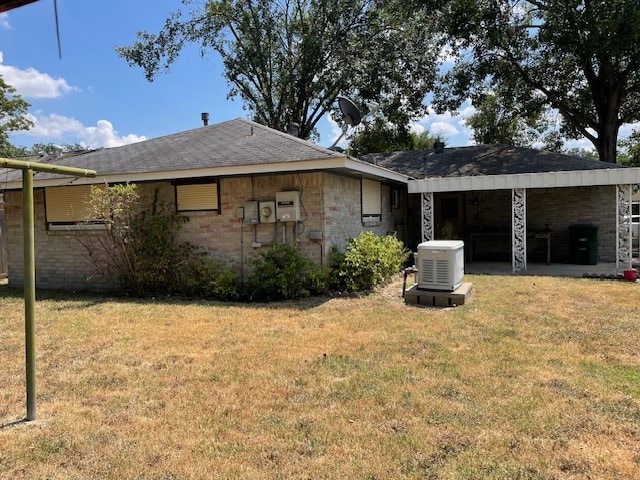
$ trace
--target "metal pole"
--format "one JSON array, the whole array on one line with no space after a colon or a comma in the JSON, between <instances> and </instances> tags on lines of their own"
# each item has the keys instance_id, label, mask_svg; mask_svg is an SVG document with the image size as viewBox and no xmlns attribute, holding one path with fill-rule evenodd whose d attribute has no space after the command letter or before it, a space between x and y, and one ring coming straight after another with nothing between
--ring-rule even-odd
<instances>
[{"instance_id":1,"label":"metal pole","mask_svg":"<svg viewBox=\"0 0 640 480\"><path fill-rule=\"evenodd\" d=\"M24 286L25 320L26 366L26 385L27 421L36 420L36 382L35 359L35 252L34 229L34 208L33 173L32 169L24 169L23 174L23 224L24 246Z\"/></svg>"},{"instance_id":2,"label":"metal pole","mask_svg":"<svg viewBox=\"0 0 640 480\"><path fill-rule=\"evenodd\" d=\"M75 176L90 177L96 177L96 171L35 162L31 162L2 158L0 156L0 167L4 167L22 170L23 186L22 184L23 207L24 288L25 316L25 345L27 421L32 421L36 419L36 380L35 349L35 250L34 227L34 211L33 172L44 172Z\"/></svg>"}]
</instances>

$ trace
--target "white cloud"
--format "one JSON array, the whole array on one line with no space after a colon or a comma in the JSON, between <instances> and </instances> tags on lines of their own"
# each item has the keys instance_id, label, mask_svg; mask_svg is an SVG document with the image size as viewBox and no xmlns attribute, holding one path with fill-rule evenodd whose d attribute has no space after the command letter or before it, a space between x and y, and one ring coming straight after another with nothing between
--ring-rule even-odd
<instances>
[{"instance_id":1,"label":"white cloud","mask_svg":"<svg viewBox=\"0 0 640 480\"><path fill-rule=\"evenodd\" d=\"M441 121L437 121L430 124L430 128L431 133L445 138L451 137L456 135L460 133L457 127L451 123Z\"/></svg>"},{"instance_id":2,"label":"white cloud","mask_svg":"<svg viewBox=\"0 0 640 480\"><path fill-rule=\"evenodd\" d=\"M85 136L83 139L89 146L93 147L97 146L114 147L139 142L147 139L145 136L139 136L134 134L130 134L125 136L119 136L118 133L110 122L106 120L99 120L96 125L96 127L86 127Z\"/></svg>"},{"instance_id":3,"label":"white cloud","mask_svg":"<svg viewBox=\"0 0 640 480\"><path fill-rule=\"evenodd\" d=\"M423 134L426 130L426 129L423 125L419 123L414 122L409 125L409 129L411 133L418 135Z\"/></svg>"},{"instance_id":4,"label":"white cloud","mask_svg":"<svg viewBox=\"0 0 640 480\"><path fill-rule=\"evenodd\" d=\"M634 130L640 130L640 122L636 122L634 123L624 124L620 127L619 132L619 137L621 138L625 138L629 136Z\"/></svg>"},{"instance_id":5,"label":"white cloud","mask_svg":"<svg viewBox=\"0 0 640 480\"><path fill-rule=\"evenodd\" d=\"M449 112L438 114L432 106L428 106L427 115L411 125L411 130L419 133L422 131L428 131L432 134L441 136L449 146L461 146L473 144L472 137L472 130L466 126L465 119L472 115L476 111L469 100L461 105L458 115L453 115Z\"/></svg>"},{"instance_id":6,"label":"white cloud","mask_svg":"<svg viewBox=\"0 0 640 480\"><path fill-rule=\"evenodd\" d=\"M0 29L4 29L8 30L12 28L9 22L9 17L7 13L6 12L4 13L0 13Z\"/></svg>"},{"instance_id":7,"label":"white cloud","mask_svg":"<svg viewBox=\"0 0 640 480\"><path fill-rule=\"evenodd\" d=\"M15 88L18 94L25 98L33 98L37 99L48 98L57 98L66 94L79 89L70 85L62 78L54 78L33 68L28 68L25 70L3 64L3 53L0 51L0 75L4 78L5 82Z\"/></svg>"},{"instance_id":8,"label":"white cloud","mask_svg":"<svg viewBox=\"0 0 640 480\"><path fill-rule=\"evenodd\" d=\"M466 100L460 107L458 115L461 119L466 120L477 112L477 110L473 105L471 101L472 100Z\"/></svg>"},{"instance_id":9,"label":"white cloud","mask_svg":"<svg viewBox=\"0 0 640 480\"><path fill-rule=\"evenodd\" d=\"M330 143L331 145L342 135L343 131L341 125L336 122L330 115L324 115L329 125L330 129ZM347 134L346 136L345 134L337 145L338 146L346 149L348 146Z\"/></svg>"},{"instance_id":10,"label":"white cloud","mask_svg":"<svg viewBox=\"0 0 640 480\"><path fill-rule=\"evenodd\" d=\"M574 139L568 140L562 145L566 149L579 149L591 151L595 150L593 143L586 138L579 139Z\"/></svg>"},{"instance_id":11,"label":"white cloud","mask_svg":"<svg viewBox=\"0 0 640 480\"><path fill-rule=\"evenodd\" d=\"M20 133L29 136L44 138L43 143L47 143L46 139L73 143L77 142L89 148L115 147L147 140L145 136L131 134L120 136L108 120L98 120L95 126L86 126L76 119L56 114L52 114L41 116L35 116L29 113L28 118L34 123L34 127L28 131Z\"/></svg>"}]
</instances>

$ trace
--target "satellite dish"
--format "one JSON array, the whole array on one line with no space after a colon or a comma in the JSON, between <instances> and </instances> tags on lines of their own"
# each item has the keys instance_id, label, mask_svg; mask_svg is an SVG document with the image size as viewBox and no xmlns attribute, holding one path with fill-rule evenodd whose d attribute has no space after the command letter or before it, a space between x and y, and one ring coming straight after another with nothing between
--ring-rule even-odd
<instances>
[{"instance_id":1,"label":"satellite dish","mask_svg":"<svg viewBox=\"0 0 640 480\"><path fill-rule=\"evenodd\" d=\"M344 117L344 122L342 126L342 134L340 135L329 149L334 149L338 143L346 133L350 125L351 126L356 126L360 124L362 120L362 116L360 111L356 105L349 99L345 97L338 97L338 105Z\"/></svg>"},{"instance_id":2,"label":"satellite dish","mask_svg":"<svg viewBox=\"0 0 640 480\"><path fill-rule=\"evenodd\" d=\"M338 97L338 104L341 111L344 117L345 123L350 126L356 126L361 123L362 118L361 113L357 106L349 99L344 97Z\"/></svg>"}]
</instances>

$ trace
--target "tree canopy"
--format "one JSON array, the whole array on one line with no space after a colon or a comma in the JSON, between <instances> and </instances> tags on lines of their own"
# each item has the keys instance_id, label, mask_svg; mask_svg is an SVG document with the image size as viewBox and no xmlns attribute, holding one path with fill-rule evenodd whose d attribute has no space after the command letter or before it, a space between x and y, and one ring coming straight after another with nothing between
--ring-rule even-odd
<instances>
[{"instance_id":1,"label":"tree canopy","mask_svg":"<svg viewBox=\"0 0 640 480\"><path fill-rule=\"evenodd\" d=\"M504 99L494 93L478 94L474 106L477 111L464 122L472 129L475 142L482 144L498 144L522 146L530 146L540 138L544 129L547 125L541 112L535 112L527 118L521 113L522 108L509 99Z\"/></svg>"},{"instance_id":2,"label":"tree canopy","mask_svg":"<svg viewBox=\"0 0 640 480\"><path fill-rule=\"evenodd\" d=\"M436 141L442 141L441 137L432 135L428 132L415 133L408 128L402 125L399 126L391 124L382 118L378 117L373 121L364 126L364 128L354 135L350 143L349 150L349 154L356 157L370 153L375 153L401 151L431 149Z\"/></svg>"},{"instance_id":3,"label":"tree canopy","mask_svg":"<svg viewBox=\"0 0 640 480\"><path fill-rule=\"evenodd\" d=\"M414 10L407 2L399 0L218 0L184 0L185 7L170 16L159 33L139 32L137 42L116 49L131 65L141 67L150 82L160 73L168 70L187 43L200 45L203 55L210 51L216 52L222 60L230 97L239 96L256 121L282 131L291 123L299 124L301 138L313 137L317 122L326 113L332 110L338 95L345 95L364 103L369 100L379 103L383 112L395 123L406 124L424 111L423 98L432 87L436 72L438 50L432 47L431 21L428 11Z\"/></svg>"},{"instance_id":4,"label":"tree canopy","mask_svg":"<svg viewBox=\"0 0 640 480\"><path fill-rule=\"evenodd\" d=\"M640 167L640 129L635 129L627 138L619 142L621 151L619 161L622 164L636 167Z\"/></svg>"},{"instance_id":5,"label":"tree canopy","mask_svg":"<svg viewBox=\"0 0 640 480\"><path fill-rule=\"evenodd\" d=\"M586 137L593 143L601 160L615 163L618 134L620 125L640 120L640 11L637 0L454 0L433 2L426 0L425 5L437 4L441 28L457 55L457 62L436 91L440 108L454 108L463 100L469 97L476 101L488 92L497 94L500 101L513 107L525 118L540 118L540 113L552 108L560 113L560 133L566 138Z\"/></svg>"},{"instance_id":6,"label":"tree canopy","mask_svg":"<svg viewBox=\"0 0 640 480\"><path fill-rule=\"evenodd\" d=\"M26 116L27 111L29 104L18 95L13 87L7 84L0 75L0 156L10 157L15 155L16 151L14 146L10 144L8 137L8 133L12 131L27 130L34 125Z\"/></svg>"}]
</instances>

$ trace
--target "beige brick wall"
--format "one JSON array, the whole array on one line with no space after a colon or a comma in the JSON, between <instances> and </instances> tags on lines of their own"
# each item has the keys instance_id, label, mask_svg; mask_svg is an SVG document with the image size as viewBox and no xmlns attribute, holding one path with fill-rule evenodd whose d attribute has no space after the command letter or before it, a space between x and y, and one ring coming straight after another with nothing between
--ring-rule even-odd
<instances>
[{"instance_id":1,"label":"beige brick wall","mask_svg":"<svg viewBox=\"0 0 640 480\"><path fill-rule=\"evenodd\" d=\"M391 187L383 183L381 188L382 204L382 210L381 221L369 226L363 226L361 212L361 184L360 179L340 176L332 174L326 174L324 188L325 202L326 206L324 223L326 239L328 248L334 245L340 249L344 249L349 238L356 237L361 231L371 231L379 235L385 235L396 230L396 220L402 216L399 210L391 211Z\"/></svg>"},{"instance_id":2,"label":"beige brick wall","mask_svg":"<svg viewBox=\"0 0 640 480\"><path fill-rule=\"evenodd\" d=\"M241 177L219 178L221 212L183 212L186 219L179 238L200 247L209 255L228 264L246 278L250 260L264 250L272 243L293 242L297 240L301 251L315 262L327 262L327 253L333 244L343 249L347 240L364 230L371 230L380 235L395 230L395 224L402 215L402 209L390 213L390 187L382 185L383 202L382 221L373 227L363 227L361 220L361 192L359 179L319 172L281 175L260 175ZM80 239L85 243L100 233L79 231L46 231L43 188L35 191L36 281L39 288L88 289L108 289L115 285L113 278L103 278L83 255L83 249ZM297 189L301 194L301 221L297 222L246 225L242 219L237 217L237 210L250 200L262 201L275 200L275 192ZM6 233L9 258L9 283L14 286L22 285L24 278L22 257L21 192L6 192ZM152 203L157 190L159 201L173 204L174 188L170 182L152 182L138 185L143 205L148 207ZM317 242L309 240L309 231L319 230L324 232L323 241Z\"/></svg>"},{"instance_id":3,"label":"beige brick wall","mask_svg":"<svg viewBox=\"0 0 640 480\"><path fill-rule=\"evenodd\" d=\"M615 262L616 222L616 186L594 187L527 189L527 230L543 230L548 225L551 230L551 247L552 261L561 263L570 262L570 243L568 227L574 224L592 224L598 226L599 262ZM511 190L498 191L470 192L466 194L466 215L468 229L478 227L511 231ZM484 255L490 258L510 259L511 251L511 239L506 237L493 239L482 239L475 244L478 256ZM528 239L528 250L537 260L544 259L544 242L540 240ZM478 198L478 206L472 204L472 198Z\"/></svg>"},{"instance_id":4,"label":"beige brick wall","mask_svg":"<svg viewBox=\"0 0 640 480\"><path fill-rule=\"evenodd\" d=\"M36 189L34 193L35 213L34 219L35 241L36 285L41 288L83 289L90 285L92 289L111 289L115 283L101 276L87 259L81 242L90 243L92 232L47 231L46 227L44 205L44 189ZM5 193L6 227L9 270L9 283L13 286L21 286L24 281L22 215L21 203L22 199L21 192L11 191Z\"/></svg>"}]
</instances>

